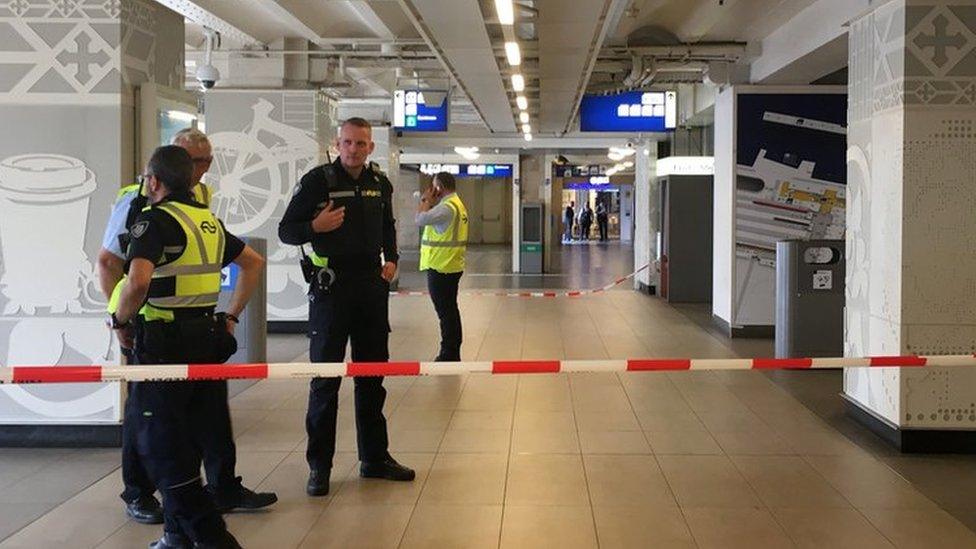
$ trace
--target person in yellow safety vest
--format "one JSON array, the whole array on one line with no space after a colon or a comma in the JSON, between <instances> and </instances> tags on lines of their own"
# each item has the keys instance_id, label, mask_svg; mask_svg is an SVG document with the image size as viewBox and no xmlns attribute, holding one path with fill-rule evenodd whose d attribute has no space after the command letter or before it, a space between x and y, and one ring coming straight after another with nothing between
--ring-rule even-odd
<instances>
[{"instance_id":1,"label":"person in yellow safety vest","mask_svg":"<svg viewBox=\"0 0 976 549\"><path fill-rule=\"evenodd\" d=\"M181 147L170 145L157 148L149 161L143 180L151 204L139 213L132 227L125 268L127 273L115 312L111 314L111 326L122 346L130 349L137 364L224 363L237 349L233 328L260 280L265 259L227 230L207 207L195 201L190 192L193 170L192 157ZM221 493L208 496L200 478L201 459L212 433L200 427L202 423L221 430L208 416L214 413L217 381L149 381L132 383L124 421L137 436L135 441L140 463L162 495L165 527L161 539L149 545L151 549L169 549L192 546L220 549L236 549L240 547L220 517ZM221 282L221 269L233 262L241 271L226 313L215 313Z\"/></svg>"},{"instance_id":2,"label":"person in yellow safety vest","mask_svg":"<svg viewBox=\"0 0 976 549\"><path fill-rule=\"evenodd\" d=\"M461 361L462 330L461 317L457 302L459 283L464 270L469 222L467 210L456 192L456 180L450 173L442 172L435 175L431 186L423 193L416 216L417 225L423 227L420 252L420 271L427 271L428 290L440 322L441 340L440 349L435 361Z\"/></svg>"},{"instance_id":3,"label":"person in yellow safety vest","mask_svg":"<svg viewBox=\"0 0 976 549\"><path fill-rule=\"evenodd\" d=\"M207 435L203 449L204 467L207 473L208 489L218 499L221 510L256 509L273 504L278 499L274 493L256 493L244 487L236 473L236 452L227 400L226 381L213 384L212 409L199 426ZM124 279L123 270L126 254L122 244L129 239L129 232L137 217L148 203L148 188L141 182L121 188L119 192L103 237L102 248L98 255L98 273L101 289L109 301L107 309L110 314L116 311ZM141 463L135 445L135 435L123 423L122 472L124 489L120 497L124 501L126 514L139 523L162 524L163 514L159 503L153 494L156 490ZM198 204L209 206L212 195L211 189L201 181L212 163L212 148L206 134L194 128L188 128L175 133L171 143L187 151L193 164L191 195ZM123 349L123 354L132 362L131 349Z\"/></svg>"}]
</instances>

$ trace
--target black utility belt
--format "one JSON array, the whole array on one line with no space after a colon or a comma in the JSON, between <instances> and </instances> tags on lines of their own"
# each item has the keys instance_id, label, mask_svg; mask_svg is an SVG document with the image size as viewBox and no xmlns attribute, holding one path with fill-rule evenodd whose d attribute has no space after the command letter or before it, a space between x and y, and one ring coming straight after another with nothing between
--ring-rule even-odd
<instances>
[{"instance_id":1,"label":"black utility belt","mask_svg":"<svg viewBox=\"0 0 976 549\"><path fill-rule=\"evenodd\" d=\"M137 323L136 351L141 355L147 355L158 361L173 363L217 364L226 362L237 350L237 342L235 337L227 331L225 313L217 313L178 319L170 322L164 321L141 321Z\"/></svg>"}]
</instances>

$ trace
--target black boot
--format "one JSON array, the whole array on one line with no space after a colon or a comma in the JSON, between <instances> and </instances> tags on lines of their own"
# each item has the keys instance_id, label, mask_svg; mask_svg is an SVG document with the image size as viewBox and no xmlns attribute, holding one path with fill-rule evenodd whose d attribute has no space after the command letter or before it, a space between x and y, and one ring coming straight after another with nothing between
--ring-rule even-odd
<instances>
[{"instance_id":1,"label":"black boot","mask_svg":"<svg viewBox=\"0 0 976 549\"><path fill-rule=\"evenodd\" d=\"M148 545L149 549L190 549L192 545L189 539L182 534L170 532L164 532L162 537Z\"/></svg>"},{"instance_id":2,"label":"black boot","mask_svg":"<svg viewBox=\"0 0 976 549\"><path fill-rule=\"evenodd\" d=\"M135 521L144 524L163 524L163 510L158 500L152 495L147 496L142 496L130 502L126 502L125 511L127 515Z\"/></svg>"},{"instance_id":3,"label":"black boot","mask_svg":"<svg viewBox=\"0 0 976 549\"><path fill-rule=\"evenodd\" d=\"M236 509L253 510L269 506L275 503L278 499L276 494L272 492L265 492L257 493L243 486L241 482L242 477L236 477L234 485L228 489L223 486L219 491L209 484L206 489L213 497L218 511L222 513L230 512Z\"/></svg>"},{"instance_id":4,"label":"black boot","mask_svg":"<svg viewBox=\"0 0 976 549\"><path fill-rule=\"evenodd\" d=\"M330 470L316 470L312 469L310 473L307 484L306 491L309 496L316 497L325 496L329 494Z\"/></svg>"},{"instance_id":5,"label":"black boot","mask_svg":"<svg viewBox=\"0 0 976 549\"><path fill-rule=\"evenodd\" d=\"M361 477L366 478L376 478L397 481L413 481L415 478L415 471L400 464L389 455L382 461L369 463L365 462L361 464L360 473Z\"/></svg>"}]
</instances>

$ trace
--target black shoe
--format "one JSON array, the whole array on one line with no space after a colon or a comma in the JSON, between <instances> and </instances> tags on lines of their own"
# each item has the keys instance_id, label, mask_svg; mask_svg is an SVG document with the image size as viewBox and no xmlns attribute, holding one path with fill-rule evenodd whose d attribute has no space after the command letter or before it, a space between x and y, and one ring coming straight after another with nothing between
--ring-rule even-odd
<instances>
[{"instance_id":1,"label":"black shoe","mask_svg":"<svg viewBox=\"0 0 976 549\"><path fill-rule=\"evenodd\" d=\"M210 484L206 487L208 492L214 497L215 504L219 512L224 513L230 512L236 509L254 510L270 506L278 501L277 495L272 492L265 492L257 493L245 487L241 484L242 477L236 477L235 481L235 485L230 492L217 492Z\"/></svg>"},{"instance_id":2,"label":"black shoe","mask_svg":"<svg viewBox=\"0 0 976 549\"><path fill-rule=\"evenodd\" d=\"M163 524L163 510L158 500L153 495L139 497L135 501L126 502L125 511L127 515L135 521L144 524Z\"/></svg>"},{"instance_id":3,"label":"black shoe","mask_svg":"<svg viewBox=\"0 0 976 549\"><path fill-rule=\"evenodd\" d=\"M306 491L309 496L316 497L327 496L329 493L330 470L321 471L317 470L311 470L306 487Z\"/></svg>"},{"instance_id":4,"label":"black shoe","mask_svg":"<svg viewBox=\"0 0 976 549\"><path fill-rule=\"evenodd\" d=\"M157 540L152 542L148 545L149 549L190 549L192 545L191 541L185 536L178 533L164 532L163 536Z\"/></svg>"},{"instance_id":5,"label":"black shoe","mask_svg":"<svg viewBox=\"0 0 976 549\"><path fill-rule=\"evenodd\" d=\"M198 542L193 544L193 549L243 549L242 547L233 535L225 531L221 540L215 543L208 543Z\"/></svg>"},{"instance_id":6,"label":"black shoe","mask_svg":"<svg viewBox=\"0 0 976 549\"><path fill-rule=\"evenodd\" d=\"M361 463L360 476L364 478L376 478L397 481L413 481L415 478L415 471L400 464L391 457L388 456L384 461L369 463Z\"/></svg>"}]
</instances>

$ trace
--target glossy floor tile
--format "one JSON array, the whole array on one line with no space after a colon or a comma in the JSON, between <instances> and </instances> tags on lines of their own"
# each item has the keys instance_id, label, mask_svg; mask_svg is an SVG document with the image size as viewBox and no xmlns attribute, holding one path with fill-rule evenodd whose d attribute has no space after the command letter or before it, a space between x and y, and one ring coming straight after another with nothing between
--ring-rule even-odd
<instances>
[{"instance_id":1,"label":"glossy floor tile","mask_svg":"<svg viewBox=\"0 0 976 549\"><path fill-rule=\"evenodd\" d=\"M486 376L387 379L387 413L392 454L418 472L411 484L359 478L351 383L341 387L336 458L328 497L310 498L304 492L306 479L304 415L308 382L279 380L235 385L231 403L239 455L239 472L248 488L277 491L280 501L266 511L228 515L227 524L245 547L438 548L639 548L838 547L975 548L973 498L976 488L976 461L967 457L902 456L884 451L861 429L840 423L817 404L838 398L839 378L811 372L815 394L801 379L752 371ZM465 323L464 359L527 358L605 359L644 356L747 356L771 354L771 341L727 340L710 328L707 309L694 306L672 307L658 299L622 288L581 299L530 300L461 295L460 304ZM160 528L132 523L122 513L118 450L0 449L0 548L141 547L160 535ZM391 303L391 356L405 360L429 360L438 346L436 317L426 297L394 297ZM592 273L530 281L504 276L473 276L463 279L465 287L530 287L560 279L564 286L616 277L629 267L624 253L591 248L586 259L567 257L560 261L601 261ZM306 360L307 340L302 336L274 335L269 338L270 361ZM505 255L486 250L473 274L498 274Z\"/></svg>"}]
</instances>

